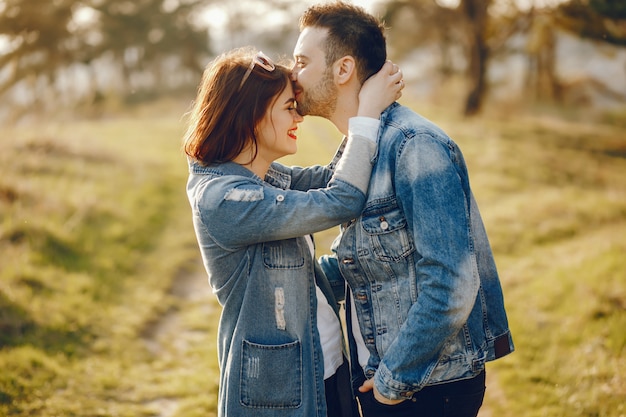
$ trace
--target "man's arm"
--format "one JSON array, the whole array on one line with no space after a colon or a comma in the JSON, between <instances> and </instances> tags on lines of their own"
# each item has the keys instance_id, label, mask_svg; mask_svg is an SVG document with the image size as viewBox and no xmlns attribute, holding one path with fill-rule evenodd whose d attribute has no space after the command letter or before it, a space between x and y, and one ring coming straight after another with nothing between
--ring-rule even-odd
<instances>
[{"instance_id":1,"label":"man's arm","mask_svg":"<svg viewBox=\"0 0 626 417\"><path fill-rule=\"evenodd\" d=\"M426 383L431 372L437 362L444 344L457 334L469 316L474 304L479 286L479 278L473 253L470 233L468 188L453 161L459 148L447 145L426 133L408 140L397 163L395 177L396 194L400 205L406 216L409 231L412 235L416 249L418 297L398 335L385 354L374 378L374 384L381 395L389 399L403 399L400 392L420 390Z\"/></svg>"}]
</instances>

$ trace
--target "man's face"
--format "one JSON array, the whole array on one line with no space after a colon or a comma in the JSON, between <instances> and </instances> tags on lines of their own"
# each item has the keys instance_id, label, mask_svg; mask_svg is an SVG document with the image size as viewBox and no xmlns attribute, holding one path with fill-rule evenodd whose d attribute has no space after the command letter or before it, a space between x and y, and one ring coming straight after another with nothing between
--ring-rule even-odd
<instances>
[{"instance_id":1,"label":"man's face","mask_svg":"<svg viewBox=\"0 0 626 417\"><path fill-rule=\"evenodd\" d=\"M295 97L298 104L298 112L302 115L311 115L329 118L335 113L337 97L337 88L334 82L332 66L326 67L325 53L322 48L327 35L327 29L308 27L301 32L294 50L295 65L292 71L292 80L294 84Z\"/></svg>"}]
</instances>

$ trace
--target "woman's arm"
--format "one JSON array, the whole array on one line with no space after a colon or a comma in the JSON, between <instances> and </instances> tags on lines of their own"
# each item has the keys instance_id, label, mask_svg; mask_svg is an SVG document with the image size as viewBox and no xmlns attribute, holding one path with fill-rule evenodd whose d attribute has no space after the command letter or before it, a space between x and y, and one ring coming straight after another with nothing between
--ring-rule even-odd
<instances>
[{"instance_id":1,"label":"woman's arm","mask_svg":"<svg viewBox=\"0 0 626 417\"><path fill-rule=\"evenodd\" d=\"M378 120L382 111L401 96L404 85L401 72L396 65L387 61L380 71L366 81L359 92L359 105L356 118L350 119L348 137L358 135L369 138L374 141L377 139L379 124ZM342 143L331 163L327 167L314 166L305 168L299 167L289 167L276 163L272 164L270 170L289 174L292 182L287 186L292 189L305 191L309 189L325 187L332 176L332 172L344 151L346 144Z\"/></svg>"},{"instance_id":2,"label":"woman's arm","mask_svg":"<svg viewBox=\"0 0 626 417\"><path fill-rule=\"evenodd\" d=\"M265 241L293 238L327 229L359 215L364 203L372 167L371 161L376 149L377 126L374 135L368 134L367 129L357 128L363 120L353 117L350 121L349 136L344 154L327 187L303 191L277 188L250 178L237 176L226 176L213 179L190 194L195 196L192 204L206 230L218 244L225 248L235 248ZM393 66L388 62L381 71L370 79L364 94L373 95L373 90L378 89L376 104L367 103L365 113L377 107L379 112L394 101L402 87L395 81L402 75L390 73Z\"/></svg>"}]
</instances>

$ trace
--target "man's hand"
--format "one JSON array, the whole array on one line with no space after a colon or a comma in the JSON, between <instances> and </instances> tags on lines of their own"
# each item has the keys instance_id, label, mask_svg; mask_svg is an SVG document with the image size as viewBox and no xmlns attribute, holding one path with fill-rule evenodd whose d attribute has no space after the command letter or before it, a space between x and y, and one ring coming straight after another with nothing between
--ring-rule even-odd
<instances>
[{"instance_id":1,"label":"man's hand","mask_svg":"<svg viewBox=\"0 0 626 417\"><path fill-rule=\"evenodd\" d=\"M359 391L363 393L367 392L373 389L375 399L379 402L386 405L395 405L400 403L406 400L401 399L399 400L392 400L382 396L376 388L374 384L374 378L365 381L361 387L359 387Z\"/></svg>"}]
</instances>

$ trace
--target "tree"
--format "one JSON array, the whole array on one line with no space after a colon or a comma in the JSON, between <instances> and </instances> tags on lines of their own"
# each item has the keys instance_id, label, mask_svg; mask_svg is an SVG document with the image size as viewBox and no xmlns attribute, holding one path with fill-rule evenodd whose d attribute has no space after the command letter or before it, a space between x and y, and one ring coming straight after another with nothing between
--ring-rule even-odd
<instances>
[{"instance_id":1,"label":"tree","mask_svg":"<svg viewBox=\"0 0 626 417\"><path fill-rule=\"evenodd\" d=\"M582 37L596 40L620 46L626 46L626 2L622 0L572 0L559 6L556 15L556 21L562 27Z\"/></svg>"},{"instance_id":2,"label":"tree","mask_svg":"<svg viewBox=\"0 0 626 417\"><path fill-rule=\"evenodd\" d=\"M112 54L119 65L128 89L140 87L133 84L133 75L150 74L157 85L162 85L161 65L167 57L176 57L180 62L181 69L190 70L197 73L203 70L199 60L209 53L208 34L205 27L193 27L192 17L197 10L198 1L172 2L173 7L164 8L164 0L140 0L131 2L127 0L108 0L104 1L92 0L91 7L98 13L98 30L102 36L102 41L95 46L98 56L108 53Z\"/></svg>"},{"instance_id":3,"label":"tree","mask_svg":"<svg viewBox=\"0 0 626 417\"><path fill-rule=\"evenodd\" d=\"M490 52L487 42L488 20L488 14L487 12L490 0L462 0L461 7L466 18L467 36L469 47L468 56L469 54L468 76L470 84L470 88L466 101L464 111L465 115L473 115L479 112L482 106L487 87L486 82L486 74Z\"/></svg>"},{"instance_id":4,"label":"tree","mask_svg":"<svg viewBox=\"0 0 626 417\"><path fill-rule=\"evenodd\" d=\"M461 0L457 7L446 7L439 5L436 1L424 0L393 0L386 4L385 20L391 22L392 27L410 12L414 17L416 21L411 21L412 26L402 28L404 42L400 46L399 53L403 54L418 45L428 43L435 43L441 46L443 69L444 73L449 73L450 69L447 64L449 60L447 55L451 49L451 45L462 45L464 49L467 63L467 76L469 87L464 106L464 113L469 116L478 113L482 106L487 89L486 74L492 49L489 43L491 34L490 25L490 18L488 12L491 0Z\"/></svg>"},{"instance_id":5,"label":"tree","mask_svg":"<svg viewBox=\"0 0 626 417\"><path fill-rule=\"evenodd\" d=\"M71 8L73 1L69 0L52 1L46 0L5 0L4 4L0 11L0 33L7 42L6 50L0 57L0 66L3 70L0 80L0 95L19 82L30 78L43 77L52 80L57 69L65 65L72 60L72 56L84 45L68 30L72 16Z\"/></svg>"},{"instance_id":6,"label":"tree","mask_svg":"<svg viewBox=\"0 0 626 417\"><path fill-rule=\"evenodd\" d=\"M0 4L0 41L4 41L5 46L0 55L0 95L8 92L18 84L33 92L34 100L40 100L40 94L32 89L39 87L55 88L55 81L63 73L80 66L93 73L101 69L103 59L112 56L121 69L128 90L135 88L151 88L168 85L165 79L172 79L172 74L199 73L204 69L199 60L210 53L207 28L194 22L194 17L209 0L180 0L176 1L158 0L6 0ZM91 16L87 23L80 18L87 15Z\"/></svg>"},{"instance_id":7,"label":"tree","mask_svg":"<svg viewBox=\"0 0 626 417\"><path fill-rule=\"evenodd\" d=\"M561 86L556 74L556 40L554 20L552 15L541 11L537 11L533 9L529 12L530 22L525 50L529 63L526 82L527 89L536 99L552 101L561 99Z\"/></svg>"}]
</instances>

